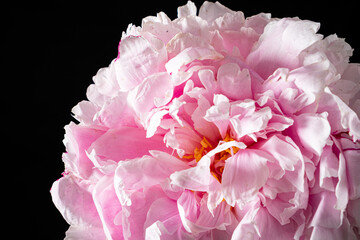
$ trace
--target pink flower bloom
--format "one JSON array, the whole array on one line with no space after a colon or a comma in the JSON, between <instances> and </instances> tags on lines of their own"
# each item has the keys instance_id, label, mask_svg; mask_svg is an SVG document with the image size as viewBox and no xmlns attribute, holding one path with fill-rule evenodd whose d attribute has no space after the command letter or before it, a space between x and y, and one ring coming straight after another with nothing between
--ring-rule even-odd
<instances>
[{"instance_id":1,"label":"pink flower bloom","mask_svg":"<svg viewBox=\"0 0 360 240\"><path fill-rule=\"evenodd\" d=\"M295 18L274 19L263 13L245 18L242 12L233 11L218 3L205 2L198 11L191 1L178 8L178 19L170 20L164 12L143 19L141 27L130 25L122 37L117 58L106 68L100 69L87 91L88 101L81 102L71 110L79 123L71 123L65 127L65 175L53 184L51 192L54 203L70 226L65 239L310 239L360 239L360 66L348 62L353 50L344 40L332 35L325 38L317 33L320 24Z\"/></svg>"}]
</instances>

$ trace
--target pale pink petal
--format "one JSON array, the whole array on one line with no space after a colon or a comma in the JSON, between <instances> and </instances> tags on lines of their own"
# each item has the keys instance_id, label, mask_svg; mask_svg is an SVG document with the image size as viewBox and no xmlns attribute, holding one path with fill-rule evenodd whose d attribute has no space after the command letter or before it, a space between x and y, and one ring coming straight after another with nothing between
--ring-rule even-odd
<instances>
[{"instance_id":1,"label":"pale pink petal","mask_svg":"<svg viewBox=\"0 0 360 240\"><path fill-rule=\"evenodd\" d=\"M207 60L205 59L218 60L224 58L221 54L212 49L201 47L189 47L184 50L174 57L167 62L165 66L168 73L177 73L181 67L185 65L190 63L195 60Z\"/></svg>"},{"instance_id":2,"label":"pale pink petal","mask_svg":"<svg viewBox=\"0 0 360 240\"><path fill-rule=\"evenodd\" d=\"M329 86L330 91L333 93L346 103L352 109L356 112L359 117L360 117L360 108L355 108L356 105L355 102L360 100L360 64L351 63L346 66L347 67L342 75L341 80L335 82Z\"/></svg>"},{"instance_id":3,"label":"pale pink petal","mask_svg":"<svg viewBox=\"0 0 360 240\"><path fill-rule=\"evenodd\" d=\"M320 187L330 191L335 191L336 179L333 178L339 177L338 176L339 160L332 150L332 148L328 146L326 146L320 158L319 175L319 185Z\"/></svg>"},{"instance_id":4,"label":"pale pink petal","mask_svg":"<svg viewBox=\"0 0 360 240\"><path fill-rule=\"evenodd\" d=\"M156 38L161 40L164 45L166 45L175 35L181 31L180 29L176 27L176 26L171 20L164 12L159 12L156 17L154 17L150 16L143 19L142 21L141 36L142 36L147 39L151 42L153 38ZM140 33L133 33L129 35L137 36L141 34Z\"/></svg>"},{"instance_id":5,"label":"pale pink petal","mask_svg":"<svg viewBox=\"0 0 360 240\"><path fill-rule=\"evenodd\" d=\"M118 128L123 126L136 127L135 118L135 114L132 109L128 106L127 101L127 94L123 92L105 102L101 110L96 115L98 121L105 126L109 128Z\"/></svg>"},{"instance_id":6,"label":"pale pink petal","mask_svg":"<svg viewBox=\"0 0 360 240\"><path fill-rule=\"evenodd\" d=\"M78 176L85 179L90 178L94 171L94 166L91 160L87 157L86 151L91 145L95 141L105 133L104 131L99 129L77 125L73 123L71 123L65 127L65 136L64 143L66 147L67 152L63 154L63 160L65 164L65 168L69 171Z\"/></svg>"},{"instance_id":7,"label":"pale pink petal","mask_svg":"<svg viewBox=\"0 0 360 240\"><path fill-rule=\"evenodd\" d=\"M182 31L180 32L190 33L196 36L198 36L206 40L210 39L210 35L208 23L203 19L197 16L193 16L189 15L189 16L181 18L176 19L173 23L176 24L174 25Z\"/></svg>"},{"instance_id":8,"label":"pale pink petal","mask_svg":"<svg viewBox=\"0 0 360 240\"><path fill-rule=\"evenodd\" d=\"M227 96L235 100L245 99L252 98L251 82L251 78L248 70L246 69L241 70L239 66L235 63L228 63L224 64L218 69L217 78L221 91Z\"/></svg>"},{"instance_id":9,"label":"pale pink petal","mask_svg":"<svg viewBox=\"0 0 360 240\"><path fill-rule=\"evenodd\" d=\"M241 29L245 22L245 18L243 12L239 11L235 12L227 12L222 16L218 17L213 23L215 27L221 31L227 30L234 31L239 31L239 29Z\"/></svg>"},{"instance_id":10,"label":"pale pink petal","mask_svg":"<svg viewBox=\"0 0 360 240\"><path fill-rule=\"evenodd\" d=\"M315 34L319 28L319 24L309 21L302 21L296 18L291 19L287 18L286 18L270 22L265 28L264 33L261 35L256 47L249 55L246 61L258 74L264 78L266 78L279 68L284 68L294 69L299 67L299 54L306 48L315 42L321 39L320 35Z\"/></svg>"},{"instance_id":11,"label":"pale pink petal","mask_svg":"<svg viewBox=\"0 0 360 240\"><path fill-rule=\"evenodd\" d=\"M202 96L201 95L197 102L198 106L197 107L194 111L191 116L191 120L193 121L194 125L194 129L211 141L215 141L221 137L220 133L218 129L214 123L213 122L209 122L205 117L207 114L207 112L211 106L210 102L204 97Z\"/></svg>"},{"instance_id":12,"label":"pale pink petal","mask_svg":"<svg viewBox=\"0 0 360 240\"><path fill-rule=\"evenodd\" d=\"M164 70L164 65L167 60L166 50L164 44L158 46L157 44L153 45L148 41L141 37L128 37L123 39L119 45L119 56L115 63L115 71L117 80L121 90L129 90L135 87L143 81L143 79L152 74Z\"/></svg>"},{"instance_id":13,"label":"pale pink petal","mask_svg":"<svg viewBox=\"0 0 360 240\"><path fill-rule=\"evenodd\" d=\"M64 239L65 240L84 240L82 239L92 240L105 239L106 237L104 231L102 227L95 228L93 227L79 226L71 225L67 231L66 230L66 235ZM121 239L123 238L118 238Z\"/></svg>"},{"instance_id":14,"label":"pale pink petal","mask_svg":"<svg viewBox=\"0 0 360 240\"><path fill-rule=\"evenodd\" d=\"M177 202L180 215L184 228L189 232L193 234L197 234L208 231L214 229L225 230L227 226L231 224L232 219L231 217L230 206L223 202L214 209L213 213L210 213L208 209L205 201L201 203L197 202L195 193L189 191L185 191L178 200Z\"/></svg>"},{"instance_id":15,"label":"pale pink petal","mask_svg":"<svg viewBox=\"0 0 360 240\"><path fill-rule=\"evenodd\" d=\"M118 129L110 129L103 135L95 141L93 143L88 150L89 153L95 151L96 155L105 159L109 159L117 162L122 160L131 159L143 156L148 154L150 149L151 150L169 151L163 141L163 137L156 135L151 138L146 138L146 133L143 129L137 128L123 127Z\"/></svg>"},{"instance_id":16,"label":"pale pink petal","mask_svg":"<svg viewBox=\"0 0 360 240\"><path fill-rule=\"evenodd\" d=\"M239 57L242 59L246 59L255 44L259 38L259 34L254 30L250 28L241 27L240 30L232 31L233 30L221 31L220 35L222 39L221 43L222 43L225 50L230 54L234 55L234 51L236 48L239 53L240 53Z\"/></svg>"},{"instance_id":17,"label":"pale pink petal","mask_svg":"<svg viewBox=\"0 0 360 240\"><path fill-rule=\"evenodd\" d=\"M278 222L266 209L267 208L260 207L260 208L255 217L254 221L259 229L259 232L261 237L258 239L276 239L283 240L294 239L298 226L294 223L293 222L286 224L283 225Z\"/></svg>"},{"instance_id":18,"label":"pale pink petal","mask_svg":"<svg viewBox=\"0 0 360 240\"><path fill-rule=\"evenodd\" d=\"M101 108L92 102L86 101L81 101L74 107L71 110L74 115L74 118L80 122L81 122L86 125L97 124L98 124L98 121L96 121L95 116L100 109Z\"/></svg>"},{"instance_id":19,"label":"pale pink petal","mask_svg":"<svg viewBox=\"0 0 360 240\"><path fill-rule=\"evenodd\" d=\"M174 172L170 177L172 185L173 184L190 190L197 191L206 191L209 189L210 179L212 177L210 173L210 158L206 157L203 157L197 164L196 166L185 170Z\"/></svg>"},{"instance_id":20,"label":"pale pink petal","mask_svg":"<svg viewBox=\"0 0 360 240\"><path fill-rule=\"evenodd\" d=\"M325 92L320 100L318 111L325 111L329 114L328 117L328 121L331 126L331 132L338 132L343 130L347 130L352 137L354 141L360 139L360 122L359 118L355 112L348 106L337 96L332 93L329 88L325 88Z\"/></svg>"},{"instance_id":21,"label":"pale pink petal","mask_svg":"<svg viewBox=\"0 0 360 240\"><path fill-rule=\"evenodd\" d=\"M202 38L189 33L180 32L171 39L166 46L166 49L168 53L169 58L171 59L184 50L190 47L199 47L203 48L214 49L213 48L206 40Z\"/></svg>"},{"instance_id":22,"label":"pale pink petal","mask_svg":"<svg viewBox=\"0 0 360 240\"><path fill-rule=\"evenodd\" d=\"M311 234L310 239L311 240L337 240L341 239L352 240L357 240L360 238L355 235L354 231L351 227L348 220L345 218L342 225L337 228L336 228L314 227Z\"/></svg>"},{"instance_id":23,"label":"pale pink petal","mask_svg":"<svg viewBox=\"0 0 360 240\"><path fill-rule=\"evenodd\" d=\"M246 18L245 25L245 27L248 27L254 30L259 34L262 34L266 25L268 24L271 18L271 14L267 13L259 13L259 14L251 16Z\"/></svg>"},{"instance_id":24,"label":"pale pink petal","mask_svg":"<svg viewBox=\"0 0 360 240\"><path fill-rule=\"evenodd\" d=\"M325 86L334 81L338 79L339 77L335 71L330 67L330 62L326 60L303 66L294 70L290 72L288 76L288 80L294 82L297 87L301 90L305 92L316 93L320 93L324 90Z\"/></svg>"},{"instance_id":25,"label":"pale pink petal","mask_svg":"<svg viewBox=\"0 0 360 240\"><path fill-rule=\"evenodd\" d=\"M152 204L157 200L166 196L160 187L156 185L157 186L152 186L141 191L134 192L131 196L132 205L128 206L124 204L122 211L122 220L121 224L123 229L123 235L125 239L133 240L144 239L146 232L145 223L147 218L147 214Z\"/></svg>"},{"instance_id":26,"label":"pale pink petal","mask_svg":"<svg viewBox=\"0 0 360 240\"><path fill-rule=\"evenodd\" d=\"M352 50L349 44L344 41L344 39L339 39L336 34L328 36L321 41L317 42L308 48L301 55L302 60L305 65L313 63L316 61L322 61L325 59L329 60L339 74L343 74L344 70L348 66L349 58L352 54Z\"/></svg>"},{"instance_id":27,"label":"pale pink petal","mask_svg":"<svg viewBox=\"0 0 360 240\"><path fill-rule=\"evenodd\" d=\"M105 176L101 178L94 188L92 196L97 210L103 225L104 232L108 239L119 239L123 238L123 231L121 221L115 220L120 218L122 211L122 207L115 193L113 181L114 180L112 176Z\"/></svg>"},{"instance_id":28,"label":"pale pink petal","mask_svg":"<svg viewBox=\"0 0 360 240\"><path fill-rule=\"evenodd\" d=\"M67 222L71 225L82 226L91 228L92 227L101 227L101 222L93 201L89 185L84 182L77 182L72 176L68 175L58 180L53 183L51 190L52 201Z\"/></svg>"},{"instance_id":29,"label":"pale pink petal","mask_svg":"<svg viewBox=\"0 0 360 240\"><path fill-rule=\"evenodd\" d=\"M181 221L178 210L176 201L168 198L159 198L152 203L147 213L146 220L144 224L144 228L146 229L146 239L177 239L176 236L181 230L182 226Z\"/></svg>"},{"instance_id":30,"label":"pale pink petal","mask_svg":"<svg viewBox=\"0 0 360 240\"><path fill-rule=\"evenodd\" d=\"M229 205L233 206L237 203L243 204L247 203L252 200L256 195L258 191L265 183L269 175L269 171L266 165L267 160L264 156L262 152L258 150L246 149L244 150L240 150L233 156L227 159L226 162L222 177L222 190L224 197L226 201Z\"/></svg>"},{"instance_id":31,"label":"pale pink petal","mask_svg":"<svg viewBox=\"0 0 360 240\"><path fill-rule=\"evenodd\" d=\"M229 116L230 106L229 100L225 95L219 94L215 94L213 99L214 105L207 109L206 114L204 117L204 119L215 124L219 130L220 134L224 138L226 134L228 128L230 115Z\"/></svg>"},{"instance_id":32,"label":"pale pink petal","mask_svg":"<svg viewBox=\"0 0 360 240\"><path fill-rule=\"evenodd\" d=\"M299 137L301 144L308 150L312 152L318 156L320 156L326 144L330 134L330 127L329 123L327 119L327 113L323 112L325 113L319 114L301 114L295 118L295 124L296 132Z\"/></svg>"},{"instance_id":33,"label":"pale pink petal","mask_svg":"<svg viewBox=\"0 0 360 240\"><path fill-rule=\"evenodd\" d=\"M302 155L300 151L296 145L290 137L285 137L281 135L274 135L268 139L263 143L262 142L258 148L272 155L279 165L283 169L287 171L295 171L295 166L298 161L302 161Z\"/></svg>"},{"instance_id":34,"label":"pale pink petal","mask_svg":"<svg viewBox=\"0 0 360 240\"><path fill-rule=\"evenodd\" d=\"M345 161L346 169L346 175L344 172L344 175L339 177L345 178L345 175L347 180L349 191L349 199L359 199L360 197L360 174L358 174L360 171L360 143L358 142L354 142L347 138L344 137L340 139L340 141L343 149L341 155L343 155ZM341 160L339 164L343 164Z\"/></svg>"},{"instance_id":35,"label":"pale pink petal","mask_svg":"<svg viewBox=\"0 0 360 240\"><path fill-rule=\"evenodd\" d=\"M115 97L120 90L120 87L116 79L115 67L116 63L115 65L116 60L113 60L108 67L99 69L95 76L93 78L94 83L94 88L92 89L88 89L87 94L88 99L92 102L101 106L104 102L105 101L110 98Z\"/></svg>"},{"instance_id":36,"label":"pale pink petal","mask_svg":"<svg viewBox=\"0 0 360 240\"><path fill-rule=\"evenodd\" d=\"M165 72L154 74L144 79L143 82L130 91L127 98L127 101L134 111L141 119L147 116L151 109L155 107L159 107L163 106L168 103L171 99L173 95L173 87L171 83L171 76Z\"/></svg>"},{"instance_id":37,"label":"pale pink petal","mask_svg":"<svg viewBox=\"0 0 360 240\"><path fill-rule=\"evenodd\" d=\"M343 216L341 210L335 209L335 205L337 200L335 194L332 192L327 191L323 191L323 192L310 196L309 200L313 210L313 216L311 221L310 226L316 227L337 228L341 225Z\"/></svg>"},{"instance_id":38,"label":"pale pink petal","mask_svg":"<svg viewBox=\"0 0 360 240\"><path fill-rule=\"evenodd\" d=\"M119 162L115 172L114 180L117 194L122 204L130 205L131 203L129 196L135 191L147 187L159 184L176 171L180 171L188 168L187 164L179 159L172 156L166 153L158 151L151 151L152 156L146 155L140 158L123 161Z\"/></svg>"},{"instance_id":39,"label":"pale pink petal","mask_svg":"<svg viewBox=\"0 0 360 240\"><path fill-rule=\"evenodd\" d=\"M210 23L214 21L217 18L222 16L226 13L231 13L235 12L231 10L220 3L218 2L214 2L216 3L205 1L202 5L199 10L199 16L203 19Z\"/></svg>"},{"instance_id":40,"label":"pale pink petal","mask_svg":"<svg viewBox=\"0 0 360 240\"><path fill-rule=\"evenodd\" d=\"M197 9L194 3L190 1L188 1L186 5L180 6L177 11L178 15L179 18L183 17L192 16L196 16Z\"/></svg>"}]
</instances>

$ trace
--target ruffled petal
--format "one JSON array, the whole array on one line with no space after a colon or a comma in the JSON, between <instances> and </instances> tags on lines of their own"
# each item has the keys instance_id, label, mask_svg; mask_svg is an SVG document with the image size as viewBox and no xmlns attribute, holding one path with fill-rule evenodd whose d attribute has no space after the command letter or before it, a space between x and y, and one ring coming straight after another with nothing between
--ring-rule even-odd
<instances>
[{"instance_id":1,"label":"ruffled petal","mask_svg":"<svg viewBox=\"0 0 360 240\"><path fill-rule=\"evenodd\" d=\"M115 193L114 184L113 185L114 177L105 176L99 180L94 189L92 194L95 205L98 212L103 225L104 232L108 239L123 239L123 230L121 224L121 219L119 222L122 212L122 207Z\"/></svg>"},{"instance_id":2,"label":"ruffled petal","mask_svg":"<svg viewBox=\"0 0 360 240\"><path fill-rule=\"evenodd\" d=\"M143 188L159 184L176 171L180 171L188 168L188 165L176 158L166 153L158 151L151 151L152 156L146 155L140 158L123 161L119 162L115 174L115 180L116 192L122 204L130 205L131 203L129 196L133 192Z\"/></svg>"},{"instance_id":3,"label":"ruffled petal","mask_svg":"<svg viewBox=\"0 0 360 240\"><path fill-rule=\"evenodd\" d=\"M115 63L115 68L116 78L121 90L129 90L135 87L139 84L148 76L154 73L161 72L164 70L164 65L167 60L167 56L164 44L157 41L156 41L154 37L155 44L152 44L143 37L128 37L123 39L119 45L119 55Z\"/></svg>"},{"instance_id":4,"label":"ruffled petal","mask_svg":"<svg viewBox=\"0 0 360 240\"><path fill-rule=\"evenodd\" d=\"M331 129L329 123L327 119L327 113L323 113L321 114L301 114L295 118L296 126L295 124L297 134L299 137L301 144L308 150L309 150L318 156L320 156L329 138Z\"/></svg>"},{"instance_id":5,"label":"ruffled petal","mask_svg":"<svg viewBox=\"0 0 360 240\"><path fill-rule=\"evenodd\" d=\"M84 240L82 239L93 240L104 239L106 238L103 228L99 227L100 228L87 227L83 226L79 226L71 225L67 231L66 230L66 235L64 239L65 240Z\"/></svg>"},{"instance_id":6,"label":"ruffled petal","mask_svg":"<svg viewBox=\"0 0 360 240\"><path fill-rule=\"evenodd\" d=\"M91 228L94 227L101 227L101 223L96 209L92 198L91 191L87 188L91 187L82 182L80 183L76 182L71 176L67 175L53 183L51 190L52 201L64 218L70 225L87 227Z\"/></svg>"},{"instance_id":7,"label":"ruffled petal","mask_svg":"<svg viewBox=\"0 0 360 240\"><path fill-rule=\"evenodd\" d=\"M269 175L269 171L266 164L267 160L262 151L249 149L240 150L233 156L227 159L226 162L222 177L222 190L224 197L226 201L229 205L233 206L237 203L241 204L245 204L254 199L258 191L265 183Z\"/></svg>"},{"instance_id":8,"label":"ruffled petal","mask_svg":"<svg viewBox=\"0 0 360 240\"><path fill-rule=\"evenodd\" d=\"M89 154L90 153L95 150L96 155L104 159L109 159L118 162L123 160L136 158L148 154L150 149L151 150L169 151L163 141L162 137L158 135L154 136L151 138L146 138L146 134L144 130L139 128L122 127L118 129L110 129L103 135L95 141L93 143L88 150Z\"/></svg>"},{"instance_id":9,"label":"ruffled petal","mask_svg":"<svg viewBox=\"0 0 360 240\"><path fill-rule=\"evenodd\" d=\"M266 79L270 75L278 68L285 68L294 69L299 67L299 54L310 45L322 38L322 36L315 34L319 28L319 24L311 21L302 21L296 18L291 19L286 18L271 22L265 27L264 33L261 36L255 48L249 55L246 60L249 65L261 76Z\"/></svg>"},{"instance_id":10,"label":"ruffled petal","mask_svg":"<svg viewBox=\"0 0 360 240\"><path fill-rule=\"evenodd\" d=\"M224 64L218 69L217 78L220 88L225 95L235 100L245 99L252 98L251 82L251 78L248 70L246 69L241 70L239 66L235 63L228 63Z\"/></svg>"}]
</instances>

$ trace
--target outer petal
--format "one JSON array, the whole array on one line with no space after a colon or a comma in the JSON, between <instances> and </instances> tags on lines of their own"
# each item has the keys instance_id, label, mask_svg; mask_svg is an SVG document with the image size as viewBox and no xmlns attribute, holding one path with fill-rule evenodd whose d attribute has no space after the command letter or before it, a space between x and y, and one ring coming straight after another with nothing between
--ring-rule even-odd
<instances>
[{"instance_id":1,"label":"outer petal","mask_svg":"<svg viewBox=\"0 0 360 240\"><path fill-rule=\"evenodd\" d=\"M194 3L190 1L188 1L186 5L179 7L178 8L178 18L190 16L196 16L197 9Z\"/></svg>"},{"instance_id":2,"label":"outer petal","mask_svg":"<svg viewBox=\"0 0 360 240\"><path fill-rule=\"evenodd\" d=\"M336 133L345 130L349 131L350 137L351 135L354 141L355 141L360 139L360 122L359 118L353 110L347 105L337 96L332 93L329 88L325 88L325 92L319 101L319 105L318 112L326 111L329 115L328 116L328 120L331 126L331 132Z\"/></svg>"},{"instance_id":3,"label":"outer petal","mask_svg":"<svg viewBox=\"0 0 360 240\"><path fill-rule=\"evenodd\" d=\"M121 219L119 222L120 216L121 218L122 207L116 195L113 182L114 178L111 176L105 176L101 178L94 188L93 195L94 202L100 217L103 224L104 231L108 239L123 239L123 230L121 224Z\"/></svg>"},{"instance_id":4,"label":"outer petal","mask_svg":"<svg viewBox=\"0 0 360 240\"><path fill-rule=\"evenodd\" d=\"M90 188L85 184L76 182L72 176L68 175L54 182L51 189L51 193L52 199L55 205L64 218L70 225L74 225L88 227L101 227L101 222L93 201L91 193L87 188Z\"/></svg>"},{"instance_id":5,"label":"outer petal","mask_svg":"<svg viewBox=\"0 0 360 240\"><path fill-rule=\"evenodd\" d=\"M66 171L69 171L81 178L87 179L90 178L94 171L93 164L86 154L86 150L91 146L91 144L104 134L104 131L99 129L78 125L71 123L65 127L65 136L64 143L66 147L67 152L63 154L63 160L65 164Z\"/></svg>"},{"instance_id":6,"label":"outer petal","mask_svg":"<svg viewBox=\"0 0 360 240\"><path fill-rule=\"evenodd\" d=\"M247 63L265 79L270 75L278 68L283 67L293 69L299 67L299 54L306 48L315 42L321 39L321 36L315 34L319 28L319 24L309 21L302 21L296 18L292 19L286 18L271 22L265 27L264 33L260 37L259 41L255 49L251 52L247 58Z\"/></svg>"},{"instance_id":7,"label":"outer petal","mask_svg":"<svg viewBox=\"0 0 360 240\"><path fill-rule=\"evenodd\" d=\"M239 150L236 155L227 159L226 162L222 177L222 191L225 199L229 205L234 206L236 202L243 204L247 203L252 200L256 195L258 191L265 183L269 175L269 171L266 164L267 160L264 155L262 151L250 149L243 150Z\"/></svg>"},{"instance_id":8,"label":"outer petal","mask_svg":"<svg viewBox=\"0 0 360 240\"><path fill-rule=\"evenodd\" d=\"M106 237L104 233L103 227L95 228L80 226L70 226L68 230L66 232L66 236L64 240L83 240L85 239L90 240L94 240L105 239Z\"/></svg>"},{"instance_id":9,"label":"outer petal","mask_svg":"<svg viewBox=\"0 0 360 240\"><path fill-rule=\"evenodd\" d=\"M153 45L148 41L141 37L127 37L120 42L119 47L119 54L118 58L115 62L115 66L116 78L121 89L122 90L129 90L133 88L142 82L144 78L154 73L164 71L164 65L167 60L167 56L164 44L159 42L161 40L153 40L157 42Z\"/></svg>"},{"instance_id":10,"label":"outer petal","mask_svg":"<svg viewBox=\"0 0 360 240\"><path fill-rule=\"evenodd\" d=\"M131 203L129 196L131 192L151 186L159 184L173 173L188 168L188 165L176 158L166 153L158 151L153 151L150 153L154 156L149 156L147 155L140 158L124 161L119 162L115 174L115 179L116 191L120 200L122 204L130 205Z\"/></svg>"},{"instance_id":11,"label":"outer petal","mask_svg":"<svg viewBox=\"0 0 360 240\"><path fill-rule=\"evenodd\" d=\"M209 24L217 18L222 16L226 13L233 13L233 11L218 2L213 3L211 2L205 1L200 8L199 12L199 16L203 19L205 19Z\"/></svg>"},{"instance_id":12,"label":"outer petal","mask_svg":"<svg viewBox=\"0 0 360 240\"><path fill-rule=\"evenodd\" d=\"M130 159L149 154L149 150L157 150L168 151L168 150L163 142L163 137L156 135L151 138L146 138L144 129L125 127L119 129L112 129L108 130L105 134L95 141L88 150L89 153L95 151L96 155L101 157L104 159L108 159L113 160L117 162L123 160Z\"/></svg>"},{"instance_id":13,"label":"outer petal","mask_svg":"<svg viewBox=\"0 0 360 240\"><path fill-rule=\"evenodd\" d=\"M190 63L195 60L204 60L209 59L214 60L218 60L223 58L223 55L219 54L219 53L212 49L201 47L190 47L181 52L173 58L168 61L165 66L168 73L177 73L181 67L185 65Z\"/></svg>"}]
</instances>

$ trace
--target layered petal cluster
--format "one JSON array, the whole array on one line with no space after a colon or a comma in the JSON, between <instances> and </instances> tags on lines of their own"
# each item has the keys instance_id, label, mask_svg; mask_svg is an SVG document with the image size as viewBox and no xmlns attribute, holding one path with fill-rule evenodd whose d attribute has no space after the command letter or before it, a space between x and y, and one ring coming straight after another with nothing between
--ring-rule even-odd
<instances>
[{"instance_id":1,"label":"layered petal cluster","mask_svg":"<svg viewBox=\"0 0 360 240\"><path fill-rule=\"evenodd\" d=\"M62 177L53 184L51 191L53 202L70 226L65 239L222 239L335 239L360 239L360 64L348 63L353 50L344 40L333 35L327 37L317 34L320 24L297 18L275 18L263 13L245 18L243 12L231 10L219 3L204 2L199 11L191 1L178 8L178 18L172 20L163 12L143 19L141 27L130 25L122 37L118 49L118 56L109 66L98 71L87 91L88 100L81 102L71 110L78 123L67 124L64 142L67 151L63 155L65 170Z\"/></svg>"}]
</instances>

